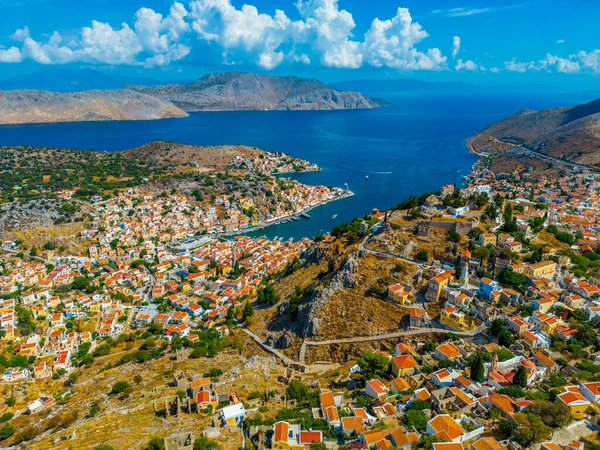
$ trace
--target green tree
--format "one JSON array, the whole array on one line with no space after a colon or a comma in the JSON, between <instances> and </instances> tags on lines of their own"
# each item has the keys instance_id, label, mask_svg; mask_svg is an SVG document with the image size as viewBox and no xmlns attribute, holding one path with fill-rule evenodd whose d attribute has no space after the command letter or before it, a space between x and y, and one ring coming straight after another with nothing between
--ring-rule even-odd
<instances>
[{"instance_id":1,"label":"green tree","mask_svg":"<svg viewBox=\"0 0 600 450\"><path fill-rule=\"evenodd\" d=\"M448 237L449 241L456 243L460 242L461 238L461 235L457 232L454 230L450 230Z\"/></svg>"},{"instance_id":2,"label":"green tree","mask_svg":"<svg viewBox=\"0 0 600 450\"><path fill-rule=\"evenodd\" d=\"M527 372L525 367L521 365L520 365L517 370L514 376L513 381L513 385L521 387L526 387L527 385Z\"/></svg>"},{"instance_id":3,"label":"green tree","mask_svg":"<svg viewBox=\"0 0 600 450\"><path fill-rule=\"evenodd\" d=\"M327 450L327 448L326 443L313 441L310 446L310 450Z\"/></svg>"},{"instance_id":4,"label":"green tree","mask_svg":"<svg viewBox=\"0 0 600 450\"><path fill-rule=\"evenodd\" d=\"M413 427L419 431L424 431L427 426L427 418L422 410L411 409L407 411L407 412L404 418L404 424L408 427Z\"/></svg>"},{"instance_id":5,"label":"green tree","mask_svg":"<svg viewBox=\"0 0 600 450\"><path fill-rule=\"evenodd\" d=\"M254 316L254 309L252 305L251 305L249 301L246 301L246 302L243 309L243 320L246 321Z\"/></svg>"},{"instance_id":6,"label":"green tree","mask_svg":"<svg viewBox=\"0 0 600 450\"><path fill-rule=\"evenodd\" d=\"M364 352L360 358L358 358L357 363L361 369L361 373L367 380L376 377L381 377L388 369L390 364L389 359L385 356L381 354L377 354L372 352Z\"/></svg>"},{"instance_id":7,"label":"green tree","mask_svg":"<svg viewBox=\"0 0 600 450\"><path fill-rule=\"evenodd\" d=\"M513 334L509 331L508 330L504 330L499 334L498 339L498 344L507 348L514 344L514 338Z\"/></svg>"},{"instance_id":8,"label":"green tree","mask_svg":"<svg viewBox=\"0 0 600 450\"><path fill-rule=\"evenodd\" d=\"M124 381L117 381L113 386L110 392L110 394L117 395L122 393L126 391L130 386L128 382Z\"/></svg>"},{"instance_id":9,"label":"green tree","mask_svg":"<svg viewBox=\"0 0 600 450\"><path fill-rule=\"evenodd\" d=\"M216 450L218 447L217 443L204 436L197 438L194 443L193 450Z\"/></svg>"},{"instance_id":10,"label":"green tree","mask_svg":"<svg viewBox=\"0 0 600 450\"><path fill-rule=\"evenodd\" d=\"M72 288L78 290L82 291L87 289L90 285L90 281L88 277L84 276L79 276L74 279L71 285Z\"/></svg>"},{"instance_id":11,"label":"green tree","mask_svg":"<svg viewBox=\"0 0 600 450\"><path fill-rule=\"evenodd\" d=\"M309 393L308 387L300 381L296 380L292 380L289 384L287 390L287 395L289 399L294 399L298 401L303 401L308 397Z\"/></svg>"},{"instance_id":12,"label":"green tree","mask_svg":"<svg viewBox=\"0 0 600 450\"><path fill-rule=\"evenodd\" d=\"M163 438L155 438L151 440L150 440L146 447L145 446L145 450L164 450L165 447Z\"/></svg>"},{"instance_id":13,"label":"green tree","mask_svg":"<svg viewBox=\"0 0 600 450\"><path fill-rule=\"evenodd\" d=\"M477 382L481 382L485 376L484 363L483 359L481 355L477 354L474 359L471 368L470 375L471 379Z\"/></svg>"},{"instance_id":14,"label":"green tree","mask_svg":"<svg viewBox=\"0 0 600 450\"><path fill-rule=\"evenodd\" d=\"M424 261L428 261L429 257L429 255L427 251L425 250L420 250L417 254L416 256L417 260Z\"/></svg>"},{"instance_id":15,"label":"green tree","mask_svg":"<svg viewBox=\"0 0 600 450\"><path fill-rule=\"evenodd\" d=\"M490 331L492 335L497 336L505 329L506 325L505 321L502 319L495 319L492 323L491 328L490 326Z\"/></svg>"},{"instance_id":16,"label":"green tree","mask_svg":"<svg viewBox=\"0 0 600 450\"><path fill-rule=\"evenodd\" d=\"M544 423L546 425L552 428L562 428L569 422L570 416L570 412L569 407L562 402L558 401L554 402L546 401L535 401L528 409L528 413L540 417Z\"/></svg>"},{"instance_id":17,"label":"green tree","mask_svg":"<svg viewBox=\"0 0 600 450\"><path fill-rule=\"evenodd\" d=\"M0 430L0 441L4 440L12 436L16 429L13 425L9 423L5 423Z\"/></svg>"},{"instance_id":18,"label":"green tree","mask_svg":"<svg viewBox=\"0 0 600 450\"><path fill-rule=\"evenodd\" d=\"M268 303L274 305L278 303L280 299L280 295L276 293L276 292L273 286L269 284L263 288L258 290L258 301L261 303Z\"/></svg>"},{"instance_id":19,"label":"green tree","mask_svg":"<svg viewBox=\"0 0 600 450\"><path fill-rule=\"evenodd\" d=\"M512 206L508 201L505 206L503 216L504 222L509 223L513 221L513 210Z\"/></svg>"}]
</instances>

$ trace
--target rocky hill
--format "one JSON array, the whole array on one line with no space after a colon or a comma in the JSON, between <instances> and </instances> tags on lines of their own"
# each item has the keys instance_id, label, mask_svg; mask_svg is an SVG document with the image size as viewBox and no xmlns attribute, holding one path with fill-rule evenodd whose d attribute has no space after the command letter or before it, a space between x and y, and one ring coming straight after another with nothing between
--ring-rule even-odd
<instances>
[{"instance_id":1,"label":"rocky hill","mask_svg":"<svg viewBox=\"0 0 600 450\"><path fill-rule=\"evenodd\" d=\"M67 93L63 93L35 90L16 90L14 91L0 91L0 124L14 124L52 122L130 120L146 120L183 117L187 114L171 103L167 101L141 93L128 90L98 90Z\"/></svg>"},{"instance_id":2,"label":"rocky hill","mask_svg":"<svg viewBox=\"0 0 600 450\"><path fill-rule=\"evenodd\" d=\"M282 77L261 75L249 73L230 72L207 75L194 82L187 84L173 84L158 86L129 86L128 89L158 97L170 101L185 111L248 110L326 110L349 109L366 109L382 106L383 102L369 98L358 92L336 90L314 79L304 79L296 77Z\"/></svg>"},{"instance_id":3,"label":"rocky hill","mask_svg":"<svg viewBox=\"0 0 600 450\"><path fill-rule=\"evenodd\" d=\"M483 129L480 134L470 140L471 145L475 151L501 151L506 149L505 143L519 144L536 151L558 158L583 164L594 165L600 163L600 99L586 104L568 107L554 108L538 111L524 110L497 122ZM494 145L490 145L490 137L500 142Z\"/></svg>"}]
</instances>

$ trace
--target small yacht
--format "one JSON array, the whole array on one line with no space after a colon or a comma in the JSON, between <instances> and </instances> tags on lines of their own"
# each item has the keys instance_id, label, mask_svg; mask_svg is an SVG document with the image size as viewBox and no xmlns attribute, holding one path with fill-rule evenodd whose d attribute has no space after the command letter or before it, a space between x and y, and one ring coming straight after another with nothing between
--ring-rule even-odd
<instances>
[{"instance_id":1,"label":"small yacht","mask_svg":"<svg viewBox=\"0 0 600 450\"><path fill-rule=\"evenodd\" d=\"M310 219L310 215L306 213L302 213L300 216L303 218L308 219Z\"/></svg>"},{"instance_id":2,"label":"small yacht","mask_svg":"<svg viewBox=\"0 0 600 450\"><path fill-rule=\"evenodd\" d=\"M369 178L369 177L367 174L365 178L367 181Z\"/></svg>"},{"instance_id":3,"label":"small yacht","mask_svg":"<svg viewBox=\"0 0 600 450\"><path fill-rule=\"evenodd\" d=\"M335 215L332 215L332 219L336 219L337 218L337 214L333 214Z\"/></svg>"}]
</instances>

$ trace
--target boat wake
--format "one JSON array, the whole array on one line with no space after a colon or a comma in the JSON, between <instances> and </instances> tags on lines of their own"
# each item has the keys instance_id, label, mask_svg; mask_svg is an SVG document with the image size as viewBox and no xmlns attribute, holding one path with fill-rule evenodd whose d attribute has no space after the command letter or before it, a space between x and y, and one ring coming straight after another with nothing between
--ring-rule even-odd
<instances>
[{"instance_id":1,"label":"boat wake","mask_svg":"<svg viewBox=\"0 0 600 450\"><path fill-rule=\"evenodd\" d=\"M393 173L390 171L371 171L355 168L344 166L336 166L336 167L356 172L379 175L388 175Z\"/></svg>"}]
</instances>

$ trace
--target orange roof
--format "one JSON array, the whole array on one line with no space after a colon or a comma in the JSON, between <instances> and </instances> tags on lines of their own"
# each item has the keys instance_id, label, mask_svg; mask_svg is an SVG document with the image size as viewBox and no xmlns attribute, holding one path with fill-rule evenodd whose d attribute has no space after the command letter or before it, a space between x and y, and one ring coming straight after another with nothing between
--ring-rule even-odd
<instances>
[{"instance_id":1,"label":"orange roof","mask_svg":"<svg viewBox=\"0 0 600 450\"><path fill-rule=\"evenodd\" d=\"M378 379L372 379L367 382L368 385L378 394L386 394L387 389L385 385Z\"/></svg>"},{"instance_id":2,"label":"orange roof","mask_svg":"<svg viewBox=\"0 0 600 450\"><path fill-rule=\"evenodd\" d=\"M474 400L465 393L460 390L460 389L453 387L451 387L450 390L455 396L459 398L465 403L468 405L475 403L475 400Z\"/></svg>"},{"instance_id":3,"label":"orange roof","mask_svg":"<svg viewBox=\"0 0 600 450\"><path fill-rule=\"evenodd\" d=\"M558 445L553 442L546 442L541 444L541 448L544 450L562 450L562 447Z\"/></svg>"},{"instance_id":4,"label":"orange roof","mask_svg":"<svg viewBox=\"0 0 600 450\"><path fill-rule=\"evenodd\" d=\"M410 446L414 442L418 442L418 438L415 433L406 433L406 431L402 426L392 431L390 435L393 441L397 447L401 447Z\"/></svg>"},{"instance_id":5,"label":"orange roof","mask_svg":"<svg viewBox=\"0 0 600 450\"><path fill-rule=\"evenodd\" d=\"M418 367L418 364L411 355L402 355L400 356L394 356L393 359L395 365L400 369L408 369Z\"/></svg>"},{"instance_id":6,"label":"orange roof","mask_svg":"<svg viewBox=\"0 0 600 450\"><path fill-rule=\"evenodd\" d=\"M438 346L436 350L443 354L450 359L453 359L460 356L460 353L455 345L449 342L450 343L445 343Z\"/></svg>"},{"instance_id":7,"label":"orange roof","mask_svg":"<svg viewBox=\"0 0 600 450\"><path fill-rule=\"evenodd\" d=\"M273 442L287 442L288 440L288 436L289 426L287 422L282 421L275 423L275 427L274 436Z\"/></svg>"},{"instance_id":8,"label":"orange roof","mask_svg":"<svg viewBox=\"0 0 600 450\"><path fill-rule=\"evenodd\" d=\"M513 413L515 409L511 398L505 395L499 394L493 394L489 396L490 402L499 409L506 414Z\"/></svg>"},{"instance_id":9,"label":"orange roof","mask_svg":"<svg viewBox=\"0 0 600 450\"><path fill-rule=\"evenodd\" d=\"M459 443L447 442L445 443L433 443L433 450L464 450L463 444Z\"/></svg>"},{"instance_id":10,"label":"orange roof","mask_svg":"<svg viewBox=\"0 0 600 450\"><path fill-rule=\"evenodd\" d=\"M396 349L402 354L412 354L413 356L417 354L417 353L413 346L412 346L408 344L401 343L397 344Z\"/></svg>"},{"instance_id":11,"label":"orange roof","mask_svg":"<svg viewBox=\"0 0 600 450\"><path fill-rule=\"evenodd\" d=\"M448 415L442 414L444 415L439 415L430 420L428 423L433 429L436 433L437 436L439 434L443 437L448 437L451 441L461 436L465 433L464 429L453 419Z\"/></svg>"},{"instance_id":12,"label":"orange roof","mask_svg":"<svg viewBox=\"0 0 600 450\"><path fill-rule=\"evenodd\" d=\"M339 421L339 414L337 408L335 406L331 406L326 409L327 420L330 422L335 421Z\"/></svg>"},{"instance_id":13,"label":"orange roof","mask_svg":"<svg viewBox=\"0 0 600 450\"><path fill-rule=\"evenodd\" d=\"M473 450L505 450L498 442L495 438L491 437L484 437L475 442L471 446Z\"/></svg>"},{"instance_id":14,"label":"orange roof","mask_svg":"<svg viewBox=\"0 0 600 450\"><path fill-rule=\"evenodd\" d=\"M301 431L299 434L299 438L298 440L300 444L310 445L313 442L322 442L322 433L319 431Z\"/></svg>"},{"instance_id":15,"label":"orange roof","mask_svg":"<svg viewBox=\"0 0 600 450\"><path fill-rule=\"evenodd\" d=\"M356 417L360 417L361 419L365 421L368 420L368 416L365 409L363 408L354 408L353 411Z\"/></svg>"},{"instance_id":16,"label":"orange roof","mask_svg":"<svg viewBox=\"0 0 600 450\"><path fill-rule=\"evenodd\" d=\"M384 439L385 437L382 431L380 430L373 430L371 431L363 432L362 435L366 444L371 445L376 443Z\"/></svg>"},{"instance_id":17,"label":"orange roof","mask_svg":"<svg viewBox=\"0 0 600 450\"><path fill-rule=\"evenodd\" d=\"M392 381L392 382L396 387L399 391L403 391L408 389L411 387L410 386L407 381L403 378L397 378Z\"/></svg>"},{"instance_id":18,"label":"orange roof","mask_svg":"<svg viewBox=\"0 0 600 450\"><path fill-rule=\"evenodd\" d=\"M325 412L329 407L334 406L335 406L335 402L333 394L329 391L321 393L319 397L322 411Z\"/></svg>"},{"instance_id":19,"label":"orange roof","mask_svg":"<svg viewBox=\"0 0 600 450\"><path fill-rule=\"evenodd\" d=\"M416 396L414 397L420 400L429 400L430 398L431 397L429 392L424 388L421 389L416 391L415 391L414 395Z\"/></svg>"},{"instance_id":20,"label":"orange roof","mask_svg":"<svg viewBox=\"0 0 600 450\"><path fill-rule=\"evenodd\" d=\"M356 430L362 428L363 424L363 419L360 417L355 417L345 417L341 419L342 429L346 431L347 430Z\"/></svg>"},{"instance_id":21,"label":"orange roof","mask_svg":"<svg viewBox=\"0 0 600 450\"><path fill-rule=\"evenodd\" d=\"M589 402L580 392L568 391L559 395L560 400L568 406L569 406L574 403L579 402L589 403Z\"/></svg>"}]
</instances>

